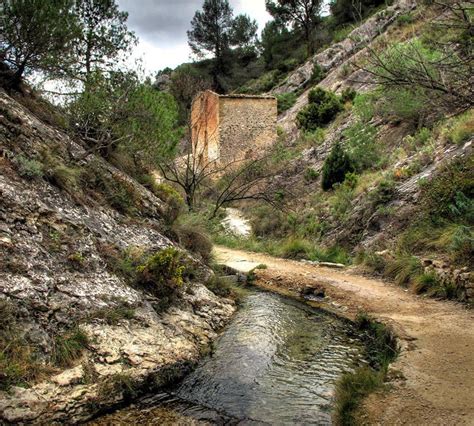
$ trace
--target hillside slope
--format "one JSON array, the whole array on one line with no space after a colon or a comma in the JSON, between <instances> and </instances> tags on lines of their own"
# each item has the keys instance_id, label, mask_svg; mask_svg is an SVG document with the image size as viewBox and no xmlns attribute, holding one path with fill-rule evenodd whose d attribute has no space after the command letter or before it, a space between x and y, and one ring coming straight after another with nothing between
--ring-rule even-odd
<instances>
[{"instance_id":1,"label":"hillside slope","mask_svg":"<svg viewBox=\"0 0 474 426\"><path fill-rule=\"evenodd\" d=\"M7 345L0 355L0 422L29 422L40 423L81 421L133 395L147 382L148 387L159 386L184 374L186 368L198 359L201 349L210 342L234 311L233 301L217 297L202 285L212 272L188 253L182 252L185 282L176 302L166 309L162 305L163 299L129 277L135 273L134 252L144 265L150 257L168 247L180 249L164 234L163 213L165 205L146 189L105 161L86 151L63 132L43 122L4 92L0 91L0 295L1 337Z\"/></svg>"},{"instance_id":2,"label":"hillside slope","mask_svg":"<svg viewBox=\"0 0 474 426\"><path fill-rule=\"evenodd\" d=\"M359 261L367 272L379 274L405 285L414 285L417 291L466 301L473 299L472 259L474 255L473 232L474 181L473 169L474 113L468 101L460 109L452 102L444 101L440 93L404 85L381 86L370 70L373 58L383 59L386 52L391 52L392 66L412 66L410 54L427 55L426 63L431 64L429 54L440 58L439 46L431 39L420 49L420 40L446 33L445 45L459 46L461 35L452 30L442 30L449 19L449 10L418 2L401 0L376 13L364 21L343 40L316 54L272 90L272 94L294 99L294 103L278 117L280 155L286 162L283 172L273 179L275 187L282 186L281 196L285 204L283 214L263 207L242 206L254 226L254 240L245 246L287 257L323 260L320 252L334 253L333 261L349 263ZM340 101L339 111L327 122L307 128L298 120L316 110L318 104L308 100L314 94ZM343 179L322 189L326 163L337 146L352 163L342 174ZM472 67L472 54L467 53L463 60L467 71ZM442 72L434 68L437 78L442 78ZM459 71L460 84L467 84Z\"/></svg>"}]
</instances>

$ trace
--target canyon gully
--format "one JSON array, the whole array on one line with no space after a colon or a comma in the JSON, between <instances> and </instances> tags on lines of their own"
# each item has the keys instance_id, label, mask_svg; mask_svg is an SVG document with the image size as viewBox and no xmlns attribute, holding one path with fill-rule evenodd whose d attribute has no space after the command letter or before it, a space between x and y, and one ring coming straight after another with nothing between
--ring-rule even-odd
<instances>
[{"instance_id":1,"label":"canyon gully","mask_svg":"<svg viewBox=\"0 0 474 426\"><path fill-rule=\"evenodd\" d=\"M364 362L364 347L349 323L323 310L310 307L303 302L258 289L247 290L240 308L233 319L213 346L211 353L200 362L197 368L167 392L146 396L133 406L96 420L94 424L131 424L135 423L154 424L271 424L281 425L302 424L331 424L331 414L333 407L335 383L343 373Z\"/></svg>"}]
</instances>

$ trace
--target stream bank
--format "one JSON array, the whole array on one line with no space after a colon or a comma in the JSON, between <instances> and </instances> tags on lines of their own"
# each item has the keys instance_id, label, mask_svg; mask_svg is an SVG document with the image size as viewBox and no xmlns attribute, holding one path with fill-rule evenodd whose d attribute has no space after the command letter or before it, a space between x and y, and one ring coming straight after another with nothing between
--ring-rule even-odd
<instances>
[{"instance_id":1,"label":"stream bank","mask_svg":"<svg viewBox=\"0 0 474 426\"><path fill-rule=\"evenodd\" d=\"M474 425L474 407L471 400L474 390L474 329L474 312L461 303L449 301L439 301L414 295L400 287L357 275L349 269L341 271L273 257L265 255L220 247L216 247L216 254L219 261L243 272L248 265L265 264L267 268L255 271L258 285L297 296L306 288L321 288L329 298L332 309L353 319L359 311L364 311L377 320L389 326L395 333L400 343L401 353L395 362L390 366L387 377L390 391L372 393L363 403L363 422L367 424Z\"/></svg>"},{"instance_id":2,"label":"stream bank","mask_svg":"<svg viewBox=\"0 0 474 426\"><path fill-rule=\"evenodd\" d=\"M128 424L138 418L147 424L166 424L168 418L183 424L193 421L220 424L330 424L333 407L335 384L344 373L366 363L364 356L364 346L350 323L323 310L310 307L303 302L253 287L247 287L239 310L216 342L210 355L204 358L193 372L186 376L182 382L165 393L146 397L134 406L97 420L95 425L116 424Z\"/></svg>"}]
</instances>

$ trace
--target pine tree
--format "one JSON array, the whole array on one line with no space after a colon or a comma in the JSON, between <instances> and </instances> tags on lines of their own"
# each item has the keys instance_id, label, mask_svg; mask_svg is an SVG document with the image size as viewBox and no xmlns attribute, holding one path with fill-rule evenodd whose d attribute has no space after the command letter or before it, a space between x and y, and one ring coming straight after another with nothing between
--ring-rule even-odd
<instances>
[{"instance_id":1,"label":"pine tree","mask_svg":"<svg viewBox=\"0 0 474 426\"><path fill-rule=\"evenodd\" d=\"M346 174L355 170L348 155L344 151L340 143L336 143L332 149L323 166L322 173L322 188L326 191L332 188L334 184L344 182Z\"/></svg>"}]
</instances>

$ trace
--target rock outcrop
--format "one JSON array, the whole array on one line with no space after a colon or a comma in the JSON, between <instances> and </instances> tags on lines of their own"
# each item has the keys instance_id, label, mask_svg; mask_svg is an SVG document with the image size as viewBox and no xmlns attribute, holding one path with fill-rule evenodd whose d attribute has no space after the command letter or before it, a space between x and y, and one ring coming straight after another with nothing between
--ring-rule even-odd
<instances>
[{"instance_id":1,"label":"rock outcrop","mask_svg":"<svg viewBox=\"0 0 474 426\"><path fill-rule=\"evenodd\" d=\"M43 122L4 92L0 90L0 301L13 307L20 337L32 347L39 362L51 366L57 339L66 330L79 329L88 336L87 346L79 359L66 368L54 366L43 377L27 387L11 386L8 392L0 392L0 422L28 422L39 423L84 421L101 410L122 401L134 389L160 385L183 374L188 366L197 361L202 350L215 336L236 309L232 301L218 297L201 284L212 273L197 260L186 254L196 270L195 279L188 283L178 303L163 312L157 309L158 298L130 285L119 272L110 267L106 257L110 251L125 252L136 249L151 253L176 244L165 236L162 217L163 203L150 192L119 170L97 156L88 153L65 133ZM134 195L134 215L118 211L95 195L94 190L84 191L83 177L85 173L104 176L116 185L121 185ZM54 155L53 173L37 171L36 159ZM120 311L124 307L132 313L109 321L103 313Z\"/></svg>"}]
</instances>

